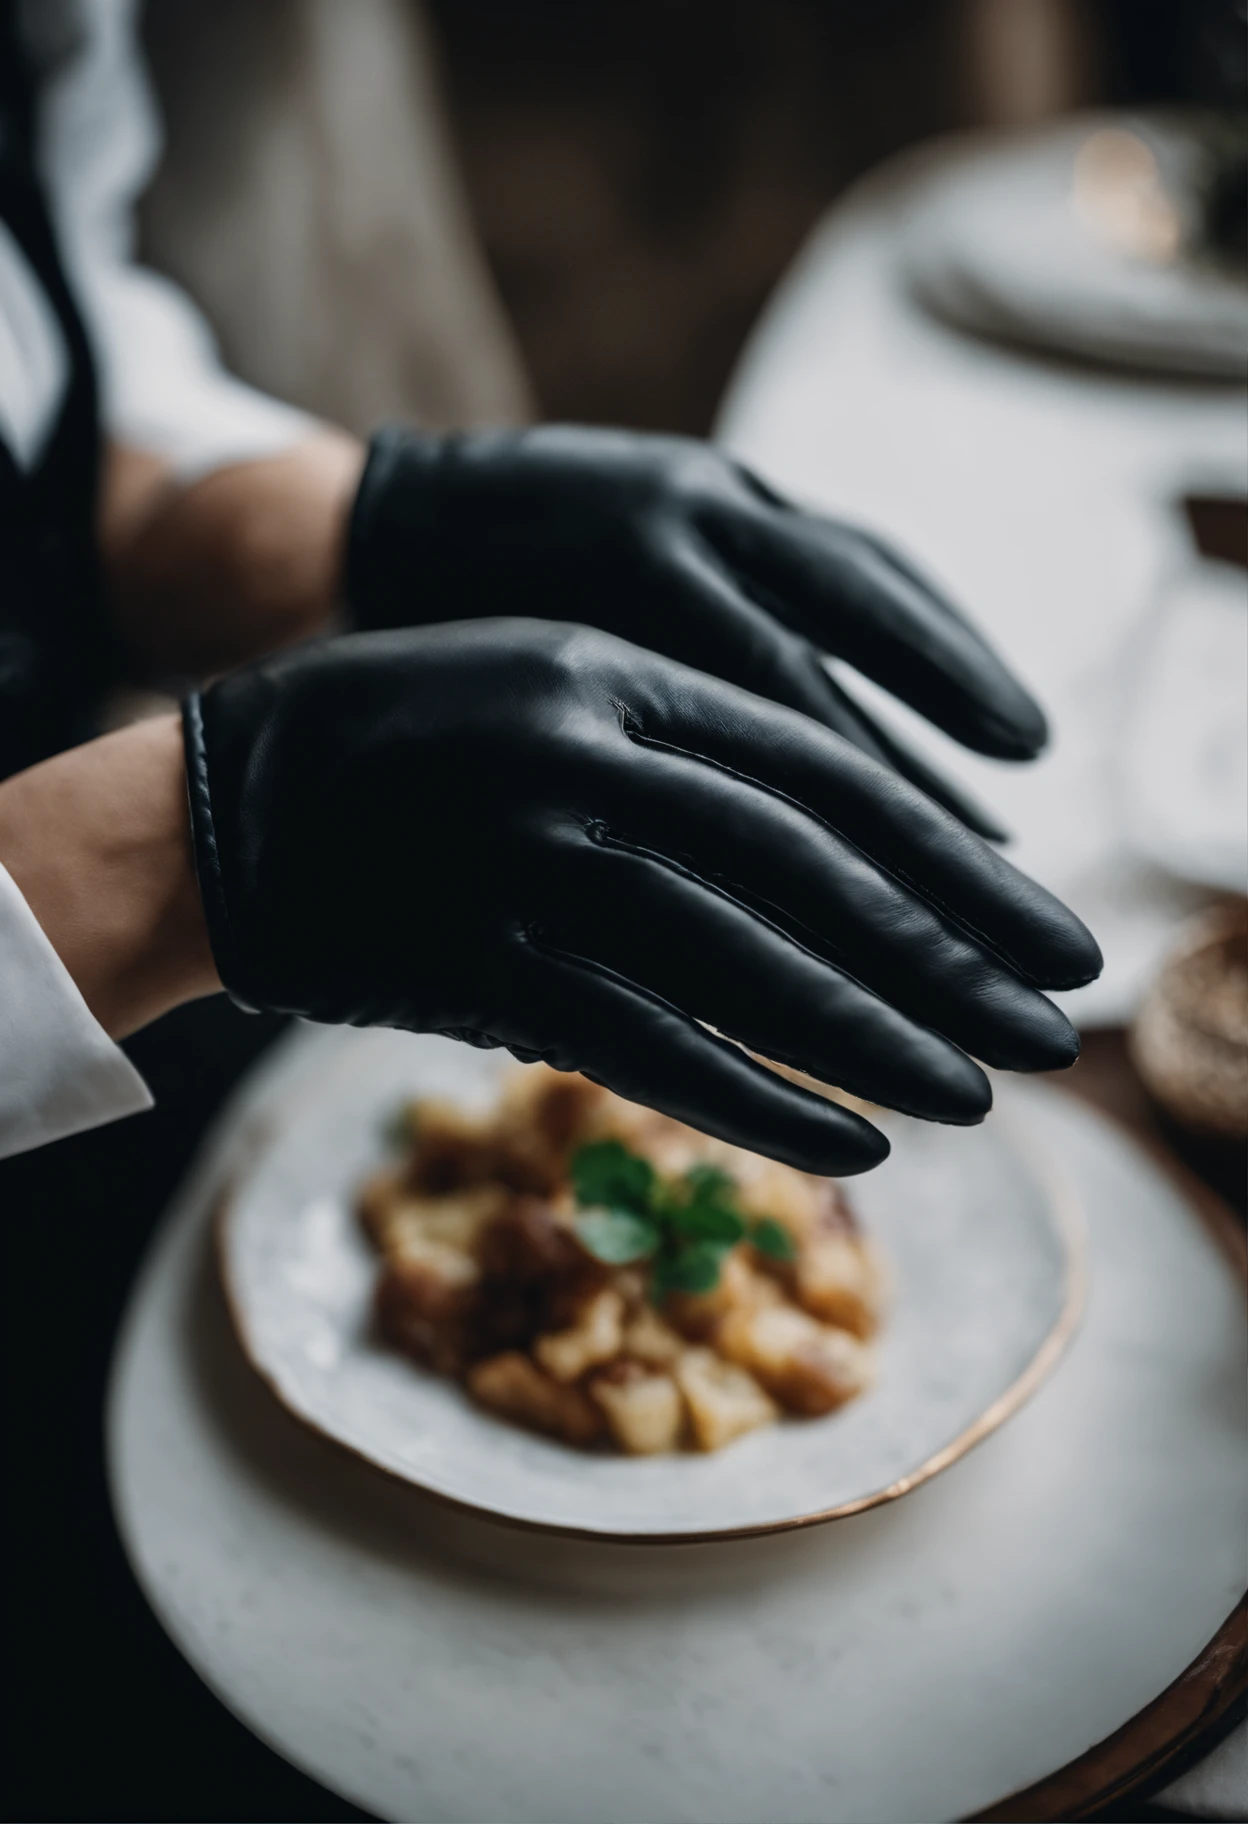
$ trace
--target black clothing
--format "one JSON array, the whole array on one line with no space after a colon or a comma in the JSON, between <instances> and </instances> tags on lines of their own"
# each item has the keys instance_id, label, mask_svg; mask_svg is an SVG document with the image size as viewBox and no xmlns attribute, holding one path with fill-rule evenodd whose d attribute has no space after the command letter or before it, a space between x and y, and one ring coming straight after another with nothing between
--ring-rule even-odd
<instances>
[{"instance_id":1,"label":"black clothing","mask_svg":"<svg viewBox=\"0 0 1248 1824\"><path fill-rule=\"evenodd\" d=\"M96 379L85 329L68 287L34 164L34 77L18 30L15 0L0 0L0 217L28 262L58 323L69 358L68 382L54 427L32 470L24 472L0 438L0 778L92 736L101 691L114 670L114 653L105 618L94 534L99 455Z\"/></svg>"},{"instance_id":2,"label":"black clothing","mask_svg":"<svg viewBox=\"0 0 1248 1824\"><path fill-rule=\"evenodd\" d=\"M146 1241L218 1103L247 1064L282 1029L279 1020L246 1018L221 998L182 1009L126 1045L158 1098L156 1111L0 1162L0 1319L5 1357L4 1635L9 1665L2 1813L21 1819L354 1819L365 1815L299 1774L228 1714L166 1639L134 1583L113 1524L104 1469L103 1400L115 1332ZM93 540L99 447L95 378L85 332L67 285L32 162L34 77L19 35L15 0L0 0L0 220L17 242L56 316L70 358L68 383L55 424L33 471L24 474L0 440L0 777L92 736L101 693L115 672Z\"/></svg>"}]
</instances>

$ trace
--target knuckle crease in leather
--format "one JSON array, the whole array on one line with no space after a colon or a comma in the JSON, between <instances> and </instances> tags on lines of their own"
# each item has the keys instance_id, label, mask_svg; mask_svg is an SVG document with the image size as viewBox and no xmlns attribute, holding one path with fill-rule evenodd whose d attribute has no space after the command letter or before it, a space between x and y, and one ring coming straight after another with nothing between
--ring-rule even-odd
<instances>
[{"instance_id":1,"label":"knuckle crease in leather","mask_svg":"<svg viewBox=\"0 0 1248 1824\"><path fill-rule=\"evenodd\" d=\"M553 961L575 970L595 975L612 983L629 995L672 1014L712 1043L727 1044L740 1051L746 1063L755 1061L755 1054L744 1040L735 1037L728 1028L710 1028L689 1012L619 972L592 959L552 944L534 939L526 933L522 939ZM774 1049L767 1054L775 1062L824 1082L830 1080L812 1067L809 1061L786 1055ZM926 1120L919 1112L898 1102L890 1088L890 1105L902 1113Z\"/></svg>"},{"instance_id":2,"label":"knuckle crease in leather","mask_svg":"<svg viewBox=\"0 0 1248 1824\"><path fill-rule=\"evenodd\" d=\"M839 960L823 955L815 946L822 940L799 920L792 920L813 942L808 944L770 914L774 911L787 918L778 908L771 908L768 902L739 888L727 877L699 872L691 858L688 863L612 832L600 819L586 826L586 834L596 846L636 857L680 878L731 906L796 951L822 966L832 968L878 1000L882 998Z\"/></svg>"},{"instance_id":3,"label":"knuckle crease in leather","mask_svg":"<svg viewBox=\"0 0 1248 1824\"><path fill-rule=\"evenodd\" d=\"M895 860L886 861L868 851L841 828L792 795L713 758L645 734L631 727L622 719L621 726L626 736L636 743L710 768L751 787L795 809L852 849L878 871L906 887L918 898L1008 966L1018 978L1029 985L1040 986L1039 980L1000 943L978 928L973 921L949 906L928 886L920 884Z\"/></svg>"},{"instance_id":4,"label":"knuckle crease in leather","mask_svg":"<svg viewBox=\"0 0 1248 1824\"><path fill-rule=\"evenodd\" d=\"M692 1027L701 1026L695 1017L679 1006L620 972L592 958L568 949L534 933L530 927L518 935L518 941L557 964L596 976L611 983L630 996L672 1014Z\"/></svg>"},{"instance_id":5,"label":"knuckle crease in leather","mask_svg":"<svg viewBox=\"0 0 1248 1824\"><path fill-rule=\"evenodd\" d=\"M799 1072L819 1082L852 1094L859 1094L846 1081L829 1077L824 1070L815 1068L808 1059L804 1061L770 1046L764 1055L725 1028L721 1030L724 1037L755 1055L771 1062ZM909 1117L931 1123L933 1116L899 1099L895 1086L891 1082L887 1094L887 1102L879 1105ZM873 1099L864 1095L863 1100Z\"/></svg>"}]
</instances>

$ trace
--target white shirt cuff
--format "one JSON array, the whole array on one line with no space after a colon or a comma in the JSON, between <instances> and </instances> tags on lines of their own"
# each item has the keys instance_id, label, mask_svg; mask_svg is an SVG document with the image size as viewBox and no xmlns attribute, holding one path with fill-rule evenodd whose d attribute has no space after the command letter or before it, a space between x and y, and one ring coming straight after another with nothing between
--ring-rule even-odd
<instances>
[{"instance_id":1,"label":"white shirt cuff","mask_svg":"<svg viewBox=\"0 0 1248 1824\"><path fill-rule=\"evenodd\" d=\"M63 257L95 348L100 379L101 417L106 434L163 458L186 484L219 468L278 455L310 435L316 420L247 386L222 370L208 323L172 282L135 264L135 202L152 176L160 155L160 126L138 50L137 0L79 0L79 4L22 7L24 36L44 73L39 88L37 159L57 228ZM64 13L72 18L72 48L66 53Z\"/></svg>"},{"instance_id":2,"label":"white shirt cuff","mask_svg":"<svg viewBox=\"0 0 1248 1824\"><path fill-rule=\"evenodd\" d=\"M94 1018L72 979L8 872L0 865L0 1159L151 1107L154 1100L138 1072Z\"/></svg>"},{"instance_id":3,"label":"white shirt cuff","mask_svg":"<svg viewBox=\"0 0 1248 1824\"><path fill-rule=\"evenodd\" d=\"M187 485L220 468L281 455L316 431L318 422L300 410L269 397L222 370L209 328L184 295L160 276L134 267L93 269L84 263L79 272L81 300L93 328L101 381L101 416L107 434L120 442L150 452L169 463L179 481Z\"/></svg>"}]
</instances>

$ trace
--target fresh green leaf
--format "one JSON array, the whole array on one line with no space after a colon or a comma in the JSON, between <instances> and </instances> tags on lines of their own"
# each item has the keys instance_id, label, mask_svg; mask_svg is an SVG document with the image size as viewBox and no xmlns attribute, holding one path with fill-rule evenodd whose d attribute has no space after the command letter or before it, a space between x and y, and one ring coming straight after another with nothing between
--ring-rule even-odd
<instances>
[{"instance_id":1,"label":"fresh green leaf","mask_svg":"<svg viewBox=\"0 0 1248 1824\"><path fill-rule=\"evenodd\" d=\"M678 1179L660 1179L650 1162L617 1140L603 1140L582 1146L571 1159L570 1175L581 1214L577 1219L577 1233L589 1253L611 1265L654 1258L653 1294L660 1300L668 1291L707 1292L717 1284L724 1256L749 1233L753 1237L760 1225L749 1225L736 1206L736 1185L729 1174L712 1165L696 1165ZM788 1239L777 1224L766 1224L760 1246L764 1252L781 1253Z\"/></svg>"},{"instance_id":2,"label":"fresh green leaf","mask_svg":"<svg viewBox=\"0 0 1248 1824\"><path fill-rule=\"evenodd\" d=\"M664 1213L673 1234L693 1240L714 1241L730 1247L744 1236L746 1225L735 1206L735 1185L729 1175L714 1167L702 1165L691 1168L685 1175L678 1190L664 1200Z\"/></svg>"},{"instance_id":3,"label":"fresh green leaf","mask_svg":"<svg viewBox=\"0 0 1248 1824\"><path fill-rule=\"evenodd\" d=\"M745 1222L736 1211L722 1204L695 1202L673 1208L669 1215L670 1226L677 1235L693 1240L719 1243L730 1246L742 1239L746 1232Z\"/></svg>"},{"instance_id":4,"label":"fresh green leaf","mask_svg":"<svg viewBox=\"0 0 1248 1824\"><path fill-rule=\"evenodd\" d=\"M710 1202L731 1201L735 1198L736 1186L731 1176L718 1167L706 1164L695 1164L685 1174L684 1181L693 1200Z\"/></svg>"},{"instance_id":5,"label":"fresh green leaf","mask_svg":"<svg viewBox=\"0 0 1248 1824\"><path fill-rule=\"evenodd\" d=\"M721 1245L703 1240L663 1255L655 1265L655 1290L660 1294L673 1291L701 1293L711 1290L718 1282L722 1261L727 1250Z\"/></svg>"},{"instance_id":6,"label":"fresh green leaf","mask_svg":"<svg viewBox=\"0 0 1248 1824\"><path fill-rule=\"evenodd\" d=\"M659 1243L659 1231L653 1223L631 1211L619 1209L595 1208L584 1212L575 1219L576 1233L585 1249L599 1261L613 1265L623 1265L646 1258L653 1254Z\"/></svg>"},{"instance_id":7,"label":"fresh green leaf","mask_svg":"<svg viewBox=\"0 0 1248 1824\"><path fill-rule=\"evenodd\" d=\"M648 1213L656 1173L649 1161L633 1153L618 1140L605 1140L584 1145L572 1156L569 1171L577 1201L584 1208L607 1208L613 1210L630 1210L640 1214Z\"/></svg>"},{"instance_id":8,"label":"fresh green leaf","mask_svg":"<svg viewBox=\"0 0 1248 1824\"><path fill-rule=\"evenodd\" d=\"M795 1254L794 1242L788 1230L774 1219L765 1217L757 1220L749 1226L749 1239L754 1248L760 1253L777 1260L791 1260Z\"/></svg>"}]
</instances>

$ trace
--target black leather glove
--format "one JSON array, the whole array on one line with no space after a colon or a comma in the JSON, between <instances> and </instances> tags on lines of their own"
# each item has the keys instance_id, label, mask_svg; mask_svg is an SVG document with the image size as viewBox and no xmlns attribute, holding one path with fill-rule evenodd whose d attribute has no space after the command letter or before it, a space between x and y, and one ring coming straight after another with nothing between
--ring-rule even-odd
<instances>
[{"instance_id":1,"label":"black leather glove","mask_svg":"<svg viewBox=\"0 0 1248 1824\"><path fill-rule=\"evenodd\" d=\"M888 1144L863 1118L785 1081L697 1022L856 1094L936 1121L978 1122L991 1104L988 1080L959 1046L1006 1068L1041 1069L1073 1062L1079 1044L1065 1017L1032 986L1083 983L1100 968L1096 945L1074 915L892 772L801 715L592 629L524 620L490 620L309 644L221 680L185 704L188 773L198 871L215 957L225 986L243 1003L335 1022L437 1031L584 1072L624 1095L806 1170L850 1174L879 1162Z\"/></svg>"},{"instance_id":2,"label":"black leather glove","mask_svg":"<svg viewBox=\"0 0 1248 1824\"><path fill-rule=\"evenodd\" d=\"M823 654L847 661L971 749L1003 758L1030 759L1047 739L1043 713L968 623L899 557L863 532L792 508L717 448L689 439L574 426L541 426L526 430L433 437L389 429L375 437L357 496L348 548L346 591L358 628L375 629L513 613L590 624L802 711L896 768L986 837L1004 835L992 818L870 718L829 675Z\"/></svg>"}]
</instances>

